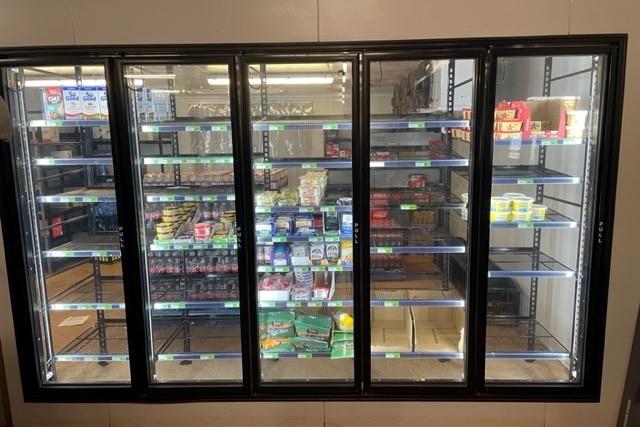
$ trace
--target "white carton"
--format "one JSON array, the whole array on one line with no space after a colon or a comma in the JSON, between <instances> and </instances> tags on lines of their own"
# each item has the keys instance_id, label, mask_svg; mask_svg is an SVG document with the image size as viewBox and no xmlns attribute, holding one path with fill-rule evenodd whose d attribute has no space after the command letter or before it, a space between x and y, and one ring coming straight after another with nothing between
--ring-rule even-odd
<instances>
[{"instance_id":1,"label":"white carton","mask_svg":"<svg viewBox=\"0 0 640 427\"><path fill-rule=\"evenodd\" d=\"M65 119L70 120L75 120L82 119L82 113L83 113L79 87L72 86L74 87L69 86L69 87L62 87L64 109L65 115Z\"/></svg>"},{"instance_id":2,"label":"white carton","mask_svg":"<svg viewBox=\"0 0 640 427\"><path fill-rule=\"evenodd\" d=\"M96 120L100 119L100 111L98 99L98 87L80 87L80 94L82 109L82 115L84 119L91 120Z\"/></svg>"},{"instance_id":3,"label":"white carton","mask_svg":"<svg viewBox=\"0 0 640 427\"><path fill-rule=\"evenodd\" d=\"M98 100L100 115L100 119L105 120L109 119L108 103L108 99L106 87L98 87Z\"/></svg>"}]
</instances>

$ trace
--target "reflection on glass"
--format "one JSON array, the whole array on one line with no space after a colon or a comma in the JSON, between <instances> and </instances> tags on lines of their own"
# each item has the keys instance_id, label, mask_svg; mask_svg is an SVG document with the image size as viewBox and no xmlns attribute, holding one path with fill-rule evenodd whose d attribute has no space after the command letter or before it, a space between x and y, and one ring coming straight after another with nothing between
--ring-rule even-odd
<instances>
[{"instance_id":1,"label":"reflection on glass","mask_svg":"<svg viewBox=\"0 0 640 427\"><path fill-rule=\"evenodd\" d=\"M121 265L117 229L118 225L106 84L102 65L67 65L58 66L16 67L2 70L10 110L17 128L13 131L12 152L15 158L20 158L19 191L26 196L20 210L29 237L24 240L31 255L29 277L29 292L34 303L34 321L38 346L41 380L44 384L85 383L124 383L130 381Z\"/></svg>"},{"instance_id":2,"label":"reflection on glass","mask_svg":"<svg viewBox=\"0 0 640 427\"><path fill-rule=\"evenodd\" d=\"M460 382L466 380L465 342L468 195L469 189L470 120L474 90L473 77L475 63L471 60L399 60L369 62L370 84L370 233L371 363L372 381L399 381L410 382L439 381Z\"/></svg>"},{"instance_id":3,"label":"reflection on glass","mask_svg":"<svg viewBox=\"0 0 640 427\"><path fill-rule=\"evenodd\" d=\"M352 142L352 64L348 62L316 62L318 63L249 64L253 161L253 186L255 209L258 317L260 334L261 378L262 382L353 382L353 285Z\"/></svg>"},{"instance_id":4,"label":"reflection on glass","mask_svg":"<svg viewBox=\"0 0 640 427\"><path fill-rule=\"evenodd\" d=\"M138 166L138 201L144 227L140 232L144 246L150 326L150 344L154 357L151 375L157 382L193 382L242 383L242 356L239 305L238 255L235 234L236 225L233 156L228 78L227 85L213 86L207 82L211 75L228 73L228 64L166 65L131 65L125 69L132 119L137 126L133 138L137 143L134 148Z\"/></svg>"},{"instance_id":5,"label":"reflection on glass","mask_svg":"<svg viewBox=\"0 0 640 427\"><path fill-rule=\"evenodd\" d=\"M601 58L594 56L569 56L497 58L503 77L497 84L493 141L493 165L489 262L486 377L488 381L517 382L580 382L582 369L584 301L588 277L583 275L587 228L593 226L591 189L587 184L595 170L593 148L599 144L597 112L600 104L600 79L598 68Z\"/></svg>"}]
</instances>

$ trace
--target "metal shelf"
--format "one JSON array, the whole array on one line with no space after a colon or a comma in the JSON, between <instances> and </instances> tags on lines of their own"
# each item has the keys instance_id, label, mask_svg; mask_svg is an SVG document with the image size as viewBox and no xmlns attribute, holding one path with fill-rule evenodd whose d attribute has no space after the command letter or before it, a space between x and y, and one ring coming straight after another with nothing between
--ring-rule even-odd
<instances>
[{"instance_id":1,"label":"metal shelf","mask_svg":"<svg viewBox=\"0 0 640 427\"><path fill-rule=\"evenodd\" d=\"M346 272L353 271L353 266L331 265L329 266L257 266L257 272L262 273L273 273L304 272Z\"/></svg>"},{"instance_id":2,"label":"metal shelf","mask_svg":"<svg viewBox=\"0 0 640 427\"><path fill-rule=\"evenodd\" d=\"M337 160L322 158L311 158L309 159L271 159L267 162L254 162L253 165L254 170L265 170L277 168L291 168L314 169L318 168L335 169L349 169L353 166L351 161Z\"/></svg>"},{"instance_id":3,"label":"metal shelf","mask_svg":"<svg viewBox=\"0 0 640 427\"><path fill-rule=\"evenodd\" d=\"M515 184L519 185L534 184L578 184L582 182L582 178L568 175L549 169L542 169L537 166L493 166L492 184Z\"/></svg>"},{"instance_id":4,"label":"metal shelf","mask_svg":"<svg viewBox=\"0 0 640 427\"><path fill-rule=\"evenodd\" d=\"M106 320L102 326L97 324L90 327L74 339L54 356L55 362L96 362L129 361L126 323L122 320Z\"/></svg>"},{"instance_id":5,"label":"metal shelf","mask_svg":"<svg viewBox=\"0 0 640 427\"><path fill-rule=\"evenodd\" d=\"M568 267L551 257L543 253L536 253L530 248L491 248L489 255L489 260L497 269L488 271L488 277L493 278L520 277L545 277L568 278L574 278L576 273Z\"/></svg>"},{"instance_id":6,"label":"metal shelf","mask_svg":"<svg viewBox=\"0 0 640 427\"><path fill-rule=\"evenodd\" d=\"M570 145L583 145L585 142L583 138L557 138L538 137L534 138L524 138L516 140L522 145L543 146ZM493 142L495 146L510 146L513 142L509 139L494 139Z\"/></svg>"},{"instance_id":7,"label":"metal shelf","mask_svg":"<svg viewBox=\"0 0 640 427\"><path fill-rule=\"evenodd\" d=\"M423 359L464 359L464 353L460 352L412 352L407 351L407 352L371 352L371 358L378 359L403 359L414 358Z\"/></svg>"},{"instance_id":8,"label":"metal shelf","mask_svg":"<svg viewBox=\"0 0 640 427\"><path fill-rule=\"evenodd\" d=\"M220 249L237 249L237 245L235 242L219 243L184 243L170 242L168 243L155 243L150 245L150 250L157 251L189 250L197 250Z\"/></svg>"},{"instance_id":9,"label":"metal shelf","mask_svg":"<svg viewBox=\"0 0 640 427\"><path fill-rule=\"evenodd\" d=\"M119 248L119 241L117 233L110 235L95 235L91 236L85 235L79 236L72 241L51 249L42 252L42 256L46 258L72 258L95 257L117 257L121 256L121 252Z\"/></svg>"},{"instance_id":10,"label":"metal shelf","mask_svg":"<svg viewBox=\"0 0 640 427\"><path fill-rule=\"evenodd\" d=\"M489 319L487 327L486 357L493 359L568 359L570 355L568 350L545 328L535 320L493 320Z\"/></svg>"},{"instance_id":11,"label":"metal shelf","mask_svg":"<svg viewBox=\"0 0 640 427\"><path fill-rule=\"evenodd\" d=\"M373 307L406 307L411 306L434 307L466 307L465 301L455 289L445 290L435 288L431 289L423 289L409 288L409 285L407 289L393 288L381 288L377 287L371 290L371 301L370 305ZM395 285L402 285L402 281L398 281Z\"/></svg>"},{"instance_id":12,"label":"metal shelf","mask_svg":"<svg viewBox=\"0 0 640 427\"><path fill-rule=\"evenodd\" d=\"M216 123L212 123L212 120L200 119L196 119L192 120L177 120L169 122L156 122L139 125L139 132L176 132L181 131L188 132L211 131L224 132L231 131L231 126L229 122Z\"/></svg>"},{"instance_id":13,"label":"metal shelf","mask_svg":"<svg viewBox=\"0 0 640 427\"><path fill-rule=\"evenodd\" d=\"M179 319L173 321L164 319L160 321L154 321L152 332L157 351L155 356L157 361L232 359L242 359L241 344L241 330L237 321L232 319L198 320L190 319L188 325Z\"/></svg>"},{"instance_id":14,"label":"metal shelf","mask_svg":"<svg viewBox=\"0 0 640 427\"><path fill-rule=\"evenodd\" d=\"M72 158L37 158L33 159L33 165L38 166L87 166L98 165L107 166L113 164L113 159L110 157L92 157L86 158L74 157Z\"/></svg>"},{"instance_id":15,"label":"metal shelf","mask_svg":"<svg viewBox=\"0 0 640 427\"><path fill-rule=\"evenodd\" d=\"M372 168L414 168L437 167L469 167L469 159L453 158L448 159L418 160L400 160L378 161L370 161L369 166Z\"/></svg>"},{"instance_id":16,"label":"metal shelf","mask_svg":"<svg viewBox=\"0 0 640 427\"><path fill-rule=\"evenodd\" d=\"M503 221L491 222L491 228L516 228L520 229L543 228L575 228L578 226L578 222L560 214L558 212L548 209L544 220L540 221Z\"/></svg>"},{"instance_id":17,"label":"metal shelf","mask_svg":"<svg viewBox=\"0 0 640 427\"><path fill-rule=\"evenodd\" d=\"M334 212L351 212L353 208L350 206L259 206L255 208L255 213L311 213Z\"/></svg>"},{"instance_id":18,"label":"metal shelf","mask_svg":"<svg viewBox=\"0 0 640 427\"><path fill-rule=\"evenodd\" d=\"M99 294L101 302L96 303L96 283L92 274L77 283L65 289L61 292L49 298L47 306L49 310L55 311L74 310L121 310L125 308L122 278L111 277L102 275Z\"/></svg>"},{"instance_id":19,"label":"metal shelf","mask_svg":"<svg viewBox=\"0 0 640 427\"><path fill-rule=\"evenodd\" d=\"M29 127L90 127L105 126L109 126L109 120L33 120L29 122Z\"/></svg>"},{"instance_id":20,"label":"metal shelf","mask_svg":"<svg viewBox=\"0 0 640 427\"><path fill-rule=\"evenodd\" d=\"M393 129L433 129L442 128L467 127L471 124L469 120L441 119L424 119L420 120L410 119L399 120L401 119L378 120L374 118L370 124L370 130Z\"/></svg>"},{"instance_id":21,"label":"metal shelf","mask_svg":"<svg viewBox=\"0 0 640 427\"><path fill-rule=\"evenodd\" d=\"M171 157L167 156L161 157L144 157L142 162L146 165L172 165L195 164L193 165L202 164L233 164L233 155L222 155L220 156L205 156L201 157L197 156Z\"/></svg>"},{"instance_id":22,"label":"metal shelf","mask_svg":"<svg viewBox=\"0 0 640 427\"><path fill-rule=\"evenodd\" d=\"M39 196L36 198L38 202L43 203L87 203L110 202L116 202L115 190L111 189L102 188L100 189L80 189L53 195L43 196Z\"/></svg>"},{"instance_id":23,"label":"metal shelf","mask_svg":"<svg viewBox=\"0 0 640 427\"><path fill-rule=\"evenodd\" d=\"M174 302L152 302L152 308L155 310L181 310L198 309L221 308L240 308L240 303L236 300L234 301L190 301L182 302L184 301Z\"/></svg>"},{"instance_id":24,"label":"metal shelf","mask_svg":"<svg viewBox=\"0 0 640 427\"><path fill-rule=\"evenodd\" d=\"M329 235L319 236L275 236L257 237L256 239L258 244L271 243L296 242L303 242L326 243L331 242L336 243L342 241L351 241L353 238L353 236L343 236L337 235L333 236Z\"/></svg>"},{"instance_id":25,"label":"metal shelf","mask_svg":"<svg viewBox=\"0 0 640 427\"><path fill-rule=\"evenodd\" d=\"M211 195L213 189L210 187L168 187L170 188L165 188L161 191L157 191L151 192L145 195L145 200L148 202L205 202L228 201L235 201L235 193Z\"/></svg>"}]
</instances>

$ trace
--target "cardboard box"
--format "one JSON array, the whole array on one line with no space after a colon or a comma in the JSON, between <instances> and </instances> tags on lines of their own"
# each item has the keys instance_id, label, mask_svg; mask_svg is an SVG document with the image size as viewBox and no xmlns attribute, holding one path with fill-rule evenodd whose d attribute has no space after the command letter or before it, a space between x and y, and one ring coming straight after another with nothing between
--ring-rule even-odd
<instances>
[{"instance_id":1,"label":"cardboard box","mask_svg":"<svg viewBox=\"0 0 640 427\"><path fill-rule=\"evenodd\" d=\"M373 307L371 310L371 352L409 352L413 350L413 328L411 315L409 307Z\"/></svg>"},{"instance_id":2,"label":"cardboard box","mask_svg":"<svg viewBox=\"0 0 640 427\"><path fill-rule=\"evenodd\" d=\"M462 352L464 349L464 335L465 317L464 308L450 307L411 307L411 313L415 330L414 347L416 352Z\"/></svg>"},{"instance_id":3,"label":"cardboard box","mask_svg":"<svg viewBox=\"0 0 640 427\"><path fill-rule=\"evenodd\" d=\"M565 137L566 117L566 108L565 104L562 100L550 98L548 99L542 99L523 101L516 101L511 103L512 107L516 107L519 111L518 118L523 121L522 129L523 137L527 138L531 137L531 131L540 132L544 132L544 137L557 137L561 138ZM536 129L537 125L532 124L535 122L548 122L549 126L548 130Z\"/></svg>"}]
</instances>

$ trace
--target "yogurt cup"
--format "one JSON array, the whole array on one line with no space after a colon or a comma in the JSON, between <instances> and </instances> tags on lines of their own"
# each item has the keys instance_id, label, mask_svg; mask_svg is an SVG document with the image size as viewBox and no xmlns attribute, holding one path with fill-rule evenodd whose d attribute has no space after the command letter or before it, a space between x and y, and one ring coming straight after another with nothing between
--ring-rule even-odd
<instances>
[{"instance_id":1,"label":"yogurt cup","mask_svg":"<svg viewBox=\"0 0 640 427\"><path fill-rule=\"evenodd\" d=\"M490 201L491 211L494 212L509 212L511 209L511 199L504 197L494 196L496 197L491 197Z\"/></svg>"},{"instance_id":2,"label":"yogurt cup","mask_svg":"<svg viewBox=\"0 0 640 427\"><path fill-rule=\"evenodd\" d=\"M197 223L193 225L194 235L194 237L202 239L204 239L208 238L211 234L211 223L205 222L201 222L203 223Z\"/></svg>"},{"instance_id":3,"label":"yogurt cup","mask_svg":"<svg viewBox=\"0 0 640 427\"><path fill-rule=\"evenodd\" d=\"M522 212L524 211L512 211L511 214L511 220L514 221L531 221L532 219L532 212L530 211Z\"/></svg>"},{"instance_id":4,"label":"yogurt cup","mask_svg":"<svg viewBox=\"0 0 640 427\"><path fill-rule=\"evenodd\" d=\"M506 212L491 211L490 214L490 222L506 222L511 220L511 212L508 211Z\"/></svg>"},{"instance_id":5,"label":"yogurt cup","mask_svg":"<svg viewBox=\"0 0 640 427\"><path fill-rule=\"evenodd\" d=\"M547 206L539 204L533 204L532 209L531 221L540 221L544 220L546 216Z\"/></svg>"},{"instance_id":6,"label":"yogurt cup","mask_svg":"<svg viewBox=\"0 0 640 427\"><path fill-rule=\"evenodd\" d=\"M512 211L521 212L531 212L534 201L534 199L530 197L516 197L512 199Z\"/></svg>"}]
</instances>

